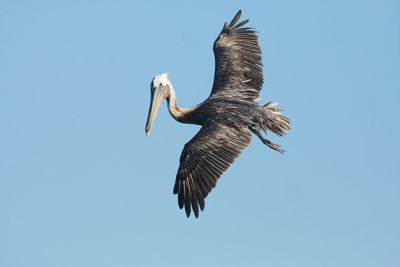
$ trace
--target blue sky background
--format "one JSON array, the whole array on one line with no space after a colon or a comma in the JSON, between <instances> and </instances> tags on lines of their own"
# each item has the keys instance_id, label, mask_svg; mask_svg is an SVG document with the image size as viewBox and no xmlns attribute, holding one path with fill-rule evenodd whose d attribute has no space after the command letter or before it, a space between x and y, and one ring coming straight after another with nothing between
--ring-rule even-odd
<instances>
[{"instance_id":1,"label":"blue sky background","mask_svg":"<svg viewBox=\"0 0 400 267\"><path fill-rule=\"evenodd\" d=\"M400 82L400 1L238 1L159 1L10 1L0 0L0 267L107 266L224 266L391 267L400 266L400 140L399 116ZM243 16L259 31L266 81L260 102L277 101L293 121L293 129L286 138L270 137L273 141L281 144L288 151L283 155L269 149L256 139L221 179L207 199L205 212L197 219L188 219L178 207L172 191L180 153L184 145L198 130L198 126L179 124L172 119L163 104L150 137L145 137L144 128L150 96L149 85L153 75L168 72L177 92L179 106L188 107L200 103L209 95L214 71L213 43L224 23L232 18L238 9L243 9Z\"/></svg>"}]
</instances>

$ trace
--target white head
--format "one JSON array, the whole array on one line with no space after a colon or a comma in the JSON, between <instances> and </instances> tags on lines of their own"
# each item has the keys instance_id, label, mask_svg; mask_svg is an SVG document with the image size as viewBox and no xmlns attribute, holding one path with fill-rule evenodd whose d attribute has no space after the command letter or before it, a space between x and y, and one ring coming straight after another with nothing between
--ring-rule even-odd
<instances>
[{"instance_id":1,"label":"white head","mask_svg":"<svg viewBox=\"0 0 400 267\"><path fill-rule=\"evenodd\" d=\"M157 88L164 87L168 84L170 84L170 81L167 73L163 73L163 74L156 75L153 79L151 84L151 88Z\"/></svg>"},{"instance_id":2,"label":"white head","mask_svg":"<svg viewBox=\"0 0 400 267\"><path fill-rule=\"evenodd\" d=\"M171 90L171 83L168 77L168 74L164 73L165 74L156 75L153 79L150 86L151 94L150 106L147 120L145 129L146 133L146 135L149 135L150 131L151 131L154 120L156 116L161 103L164 99L169 98Z\"/></svg>"}]
</instances>

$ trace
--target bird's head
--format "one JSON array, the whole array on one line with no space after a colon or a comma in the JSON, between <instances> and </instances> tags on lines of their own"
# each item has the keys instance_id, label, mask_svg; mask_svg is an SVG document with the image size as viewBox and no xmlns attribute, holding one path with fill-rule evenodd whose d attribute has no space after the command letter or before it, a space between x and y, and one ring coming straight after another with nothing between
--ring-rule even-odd
<instances>
[{"instance_id":1,"label":"bird's head","mask_svg":"<svg viewBox=\"0 0 400 267\"><path fill-rule=\"evenodd\" d=\"M155 120L157 113L162 102L165 99L169 96L170 88L170 81L168 77L168 74L164 73L156 76L153 79L150 86L151 93L151 97L149 110L146 124L145 131L147 136L150 134L154 120Z\"/></svg>"}]
</instances>

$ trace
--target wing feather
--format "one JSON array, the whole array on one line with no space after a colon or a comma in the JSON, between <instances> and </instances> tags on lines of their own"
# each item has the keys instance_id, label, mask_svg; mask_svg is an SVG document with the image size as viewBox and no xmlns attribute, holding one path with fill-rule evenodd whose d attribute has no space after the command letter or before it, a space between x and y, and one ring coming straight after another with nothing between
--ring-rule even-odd
<instances>
[{"instance_id":1,"label":"wing feather","mask_svg":"<svg viewBox=\"0 0 400 267\"><path fill-rule=\"evenodd\" d=\"M205 123L198 133L186 144L181 154L180 163L173 192L178 195L178 202L180 209L185 208L186 215L189 217L192 209L197 218L199 214L199 209L204 210L205 204L204 200L212 189L216 186L217 182L220 177L229 167L239 155L249 144L251 140L251 135L248 129L242 129L211 121Z\"/></svg>"},{"instance_id":2,"label":"wing feather","mask_svg":"<svg viewBox=\"0 0 400 267\"><path fill-rule=\"evenodd\" d=\"M263 76L261 50L256 32L253 28L243 27L249 20L245 20L236 24L239 20L241 15L241 9L229 24L225 24L221 32L214 43L215 66L214 81L210 97L235 97L246 100L255 100L258 96L263 84Z\"/></svg>"}]
</instances>

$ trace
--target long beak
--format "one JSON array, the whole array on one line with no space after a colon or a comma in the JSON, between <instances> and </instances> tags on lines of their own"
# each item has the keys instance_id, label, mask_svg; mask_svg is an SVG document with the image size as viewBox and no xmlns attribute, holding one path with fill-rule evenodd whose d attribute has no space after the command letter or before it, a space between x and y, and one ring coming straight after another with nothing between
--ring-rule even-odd
<instances>
[{"instance_id":1,"label":"long beak","mask_svg":"<svg viewBox=\"0 0 400 267\"><path fill-rule=\"evenodd\" d=\"M162 92L161 94L161 90L155 90L153 94L152 92L150 103L149 111L148 115L145 129L146 135L147 136L150 134L152 127L154 121L156 117L160 106L164 98Z\"/></svg>"}]
</instances>

